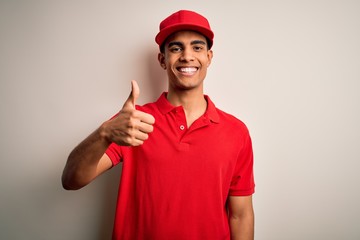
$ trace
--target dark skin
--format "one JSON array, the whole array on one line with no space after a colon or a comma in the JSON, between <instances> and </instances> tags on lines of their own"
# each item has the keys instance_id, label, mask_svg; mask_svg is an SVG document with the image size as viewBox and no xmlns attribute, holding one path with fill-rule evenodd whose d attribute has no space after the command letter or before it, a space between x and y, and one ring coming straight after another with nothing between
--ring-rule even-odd
<instances>
[{"instance_id":1,"label":"dark skin","mask_svg":"<svg viewBox=\"0 0 360 240\"><path fill-rule=\"evenodd\" d=\"M135 109L135 102L140 93L139 88L136 82L132 80L132 90L128 98L116 117L104 123L90 135L79 144L70 154L63 172L62 179L63 187L68 190L74 190L82 188L98 176L112 167L112 163L110 159L105 153L106 150L112 142L116 143L123 146L139 146L149 137L149 133L153 131L153 125L155 121L153 116Z\"/></svg>"},{"instance_id":2,"label":"dark skin","mask_svg":"<svg viewBox=\"0 0 360 240\"><path fill-rule=\"evenodd\" d=\"M62 181L64 188L73 190L81 188L89 183L98 176L112 167L112 162L105 152L109 145L113 142L123 146L138 146L144 143L151 135L155 121L153 116L135 109L135 103L140 93L139 88L136 82L132 80L132 90L128 98L117 116L111 120L105 122L89 136L80 143L70 154L63 172ZM161 67L167 72L168 78L168 93L167 97L170 103L174 106L183 106L185 113L188 127L206 111L207 103L204 98L203 89L204 80L213 55L212 50L208 49L206 38L202 35L198 33L190 31L180 31L170 36L167 40L164 46L164 51L159 53L158 58ZM229 196L228 202L229 210L229 223L232 240L250 240L254 239L254 217L252 201L252 196Z\"/></svg>"}]
</instances>

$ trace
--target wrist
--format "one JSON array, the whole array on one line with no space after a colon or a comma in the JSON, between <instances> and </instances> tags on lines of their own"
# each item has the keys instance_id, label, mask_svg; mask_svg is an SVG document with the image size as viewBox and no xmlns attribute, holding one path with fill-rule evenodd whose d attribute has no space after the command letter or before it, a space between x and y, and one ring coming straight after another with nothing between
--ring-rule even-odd
<instances>
[{"instance_id":1,"label":"wrist","mask_svg":"<svg viewBox=\"0 0 360 240\"><path fill-rule=\"evenodd\" d=\"M107 121L102 124L101 125L97 130L99 136L101 140L109 144L113 143L112 142L110 139L109 134L108 125L108 121Z\"/></svg>"}]
</instances>

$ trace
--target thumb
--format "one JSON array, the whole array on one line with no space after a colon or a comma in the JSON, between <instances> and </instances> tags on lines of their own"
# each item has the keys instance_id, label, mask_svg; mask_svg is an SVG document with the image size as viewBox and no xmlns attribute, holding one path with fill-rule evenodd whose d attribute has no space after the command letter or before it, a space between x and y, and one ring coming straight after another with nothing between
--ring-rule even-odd
<instances>
[{"instance_id":1,"label":"thumb","mask_svg":"<svg viewBox=\"0 0 360 240\"><path fill-rule=\"evenodd\" d=\"M131 81L132 89L132 90L128 98L124 104L123 108L130 108L135 109L136 101L138 98L140 94L140 90L138 85L136 81L134 80Z\"/></svg>"}]
</instances>

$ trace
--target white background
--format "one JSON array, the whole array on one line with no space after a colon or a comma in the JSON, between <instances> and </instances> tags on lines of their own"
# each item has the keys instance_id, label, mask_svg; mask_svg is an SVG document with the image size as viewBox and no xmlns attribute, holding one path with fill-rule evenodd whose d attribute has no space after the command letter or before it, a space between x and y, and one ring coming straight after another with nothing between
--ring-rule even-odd
<instances>
[{"instance_id":1,"label":"white background","mask_svg":"<svg viewBox=\"0 0 360 240\"><path fill-rule=\"evenodd\" d=\"M137 79L141 89L140 104L156 100L160 93L166 89L166 76L157 63L157 48L154 39L160 21L171 13L181 9L192 9L208 17L215 33L214 58L206 80L206 92L219 107L245 121L252 135L255 155L256 192L254 196L257 240L360 239L359 221L360 211L359 175L360 163L360 2L347 0L278 1L153 1L103 1L51 1L1 0L0 5L0 180L0 239L78 239L110 239L113 221L120 168L114 168L83 189L76 191L62 190L60 178L68 153L87 135L119 110L130 91L130 80Z\"/></svg>"}]
</instances>

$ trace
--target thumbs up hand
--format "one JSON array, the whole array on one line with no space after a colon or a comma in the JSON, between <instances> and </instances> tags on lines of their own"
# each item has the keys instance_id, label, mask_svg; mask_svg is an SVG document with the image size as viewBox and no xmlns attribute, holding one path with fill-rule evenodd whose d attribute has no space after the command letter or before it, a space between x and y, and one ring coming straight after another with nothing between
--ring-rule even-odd
<instances>
[{"instance_id":1,"label":"thumbs up hand","mask_svg":"<svg viewBox=\"0 0 360 240\"><path fill-rule=\"evenodd\" d=\"M139 87L136 81L132 81L132 90L128 98L125 102L122 108L119 112L117 116L106 122L102 126L103 131L103 135L108 141L113 142L119 145L126 146L138 146L143 144L145 140L147 140L149 136L148 134L153 131L153 125L155 122L155 118L151 115L147 113L140 111L136 110L135 105L140 93Z\"/></svg>"},{"instance_id":2,"label":"thumbs up hand","mask_svg":"<svg viewBox=\"0 0 360 240\"><path fill-rule=\"evenodd\" d=\"M127 109L133 109L135 110L136 101L140 94L140 90L138 85L136 81L134 80L132 81L131 82L132 86L132 90L128 98L124 104L122 110Z\"/></svg>"}]
</instances>

